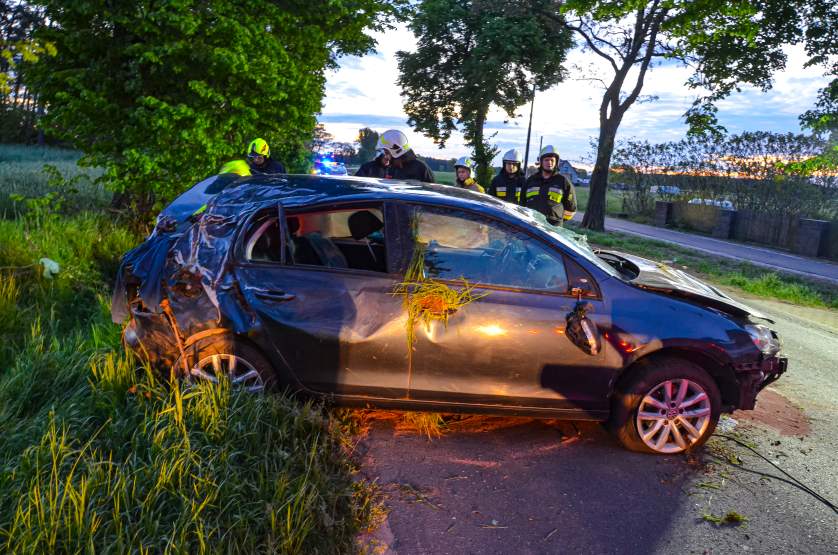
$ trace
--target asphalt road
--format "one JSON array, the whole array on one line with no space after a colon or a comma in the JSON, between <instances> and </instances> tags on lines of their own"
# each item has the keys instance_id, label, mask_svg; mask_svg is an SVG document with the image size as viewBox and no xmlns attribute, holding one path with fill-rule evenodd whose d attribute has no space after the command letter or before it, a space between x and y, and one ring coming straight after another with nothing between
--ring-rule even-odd
<instances>
[{"instance_id":1,"label":"asphalt road","mask_svg":"<svg viewBox=\"0 0 838 555\"><path fill-rule=\"evenodd\" d=\"M803 492L783 482L753 474L752 470L779 475L777 470L739 446L719 437L713 438L698 456L648 456L624 451L599 425L525 419L474 417L457 423L447 435L431 441L412 432L398 432L388 420L377 422L359 446L364 476L377 480L385 494L389 517L367 540L378 553L418 554L641 553L838 553L838 515ZM838 504L838 375L838 321L834 312L799 308L781 303L748 300L773 317L791 361L788 375L764 392L757 411L738 412L720 426L754 444L760 453L833 502ZM723 516L732 510L748 518L746 524L718 526L701 518L708 514ZM738 466L721 461L737 457L742 461Z\"/></svg>"},{"instance_id":2,"label":"asphalt road","mask_svg":"<svg viewBox=\"0 0 838 555\"><path fill-rule=\"evenodd\" d=\"M645 238L658 240L714 255L737 260L746 261L759 266L832 283L838 284L838 264L824 260L804 257L778 250L741 243L717 239L701 235L692 234L615 218L606 218L605 226L608 231L617 231ZM575 214L574 221L581 222L584 212Z\"/></svg>"}]
</instances>

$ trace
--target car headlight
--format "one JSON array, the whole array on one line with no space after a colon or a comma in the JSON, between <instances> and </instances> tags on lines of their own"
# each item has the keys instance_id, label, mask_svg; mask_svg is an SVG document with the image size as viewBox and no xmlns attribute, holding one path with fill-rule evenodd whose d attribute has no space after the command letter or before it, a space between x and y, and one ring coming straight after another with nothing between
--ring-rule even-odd
<instances>
[{"instance_id":1,"label":"car headlight","mask_svg":"<svg viewBox=\"0 0 838 555\"><path fill-rule=\"evenodd\" d=\"M766 326L759 324L747 325L745 327L755 345L762 353L770 356L774 355L780 351L781 345L779 338L773 331Z\"/></svg>"}]
</instances>

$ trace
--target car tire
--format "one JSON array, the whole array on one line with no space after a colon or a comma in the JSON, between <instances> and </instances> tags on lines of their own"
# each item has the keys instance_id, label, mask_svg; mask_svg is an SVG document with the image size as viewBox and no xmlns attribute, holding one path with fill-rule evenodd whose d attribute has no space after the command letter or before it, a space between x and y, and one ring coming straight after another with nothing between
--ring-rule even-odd
<instances>
[{"instance_id":1,"label":"car tire","mask_svg":"<svg viewBox=\"0 0 838 555\"><path fill-rule=\"evenodd\" d=\"M189 359L189 371L180 370L186 383L202 380L217 381L216 375L220 373L226 374L234 387L244 387L247 391L256 392L273 389L277 382L275 369L259 349L249 343L227 335L215 335L198 341L187 349Z\"/></svg>"},{"instance_id":2,"label":"car tire","mask_svg":"<svg viewBox=\"0 0 838 555\"><path fill-rule=\"evenodd\" d=\"M671 455L688 451L703 445L714 432L721 410L721 396L717 385L713 379L703 368L685 359L671 357L640 361L627 380L614 395L609 426L620 442L629 450L647 453Z\"/></svg>"}]
</instances>

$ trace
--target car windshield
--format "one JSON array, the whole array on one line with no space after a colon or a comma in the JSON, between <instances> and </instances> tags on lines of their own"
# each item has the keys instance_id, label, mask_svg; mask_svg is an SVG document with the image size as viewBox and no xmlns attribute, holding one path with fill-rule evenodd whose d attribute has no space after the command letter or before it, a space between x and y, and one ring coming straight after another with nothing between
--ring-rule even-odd
<instances>
[{"instance_id":1,"label":"car windshield","mask_svg":"<svg viewBox=\"0 0 838 555\"><path fill-rule=\"evenodd\" d=\"M569 229L550 224L544 215L537 211L526 207L510 205L504 207L525 222L545 232L560 242L569 249L581 255L611 276L624 279L617 270L594 253L587 241L587 236L576 233Z\"/></svg>"}]
</instances>

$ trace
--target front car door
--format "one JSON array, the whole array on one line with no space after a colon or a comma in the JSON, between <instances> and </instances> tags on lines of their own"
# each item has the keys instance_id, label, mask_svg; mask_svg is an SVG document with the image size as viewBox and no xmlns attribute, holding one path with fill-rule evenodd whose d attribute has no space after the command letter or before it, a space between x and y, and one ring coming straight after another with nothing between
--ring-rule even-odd
<instances>
[{"instance_id":1,"label":"front car door","mask_svg":"<svg viewBox=\"0 0 838 555\"><path fill-rule=\"evenodd\" d=\"M241 260L236 271L245 298L262 322L268 335L288 367L305 387L318 392L386 398L405 398L407 389L407 356L401 300L391 293L402 276L392 273L393 224L382 202L358 205L341 205L290 211L267 211L252 218L242 244Z\"/></svg>"},{"instance_id":2,"label":"front car door","mask_svg":"<svg viewBox=\"0 0 838 555\"><path fill-rule=\"evenodd\" d=\"M473 294L479 298L450 315L447 324L438 320L416 323L409 393L411 400L447 402L526 408L551 408L601 419L608 407L607 392L613 373L601 352L590 355L571 342L565 333L567 317L576 307L577 300L570 291L568 273L577 278L582 268L552 245L514 226L467 211L415 205L411 210L413 241L422 251L425 278L461 290L466 282L474 286ZM603 326L610 324L604 305L600 298L587 298L588 312Z\"/></svg>"}]
</instances>

